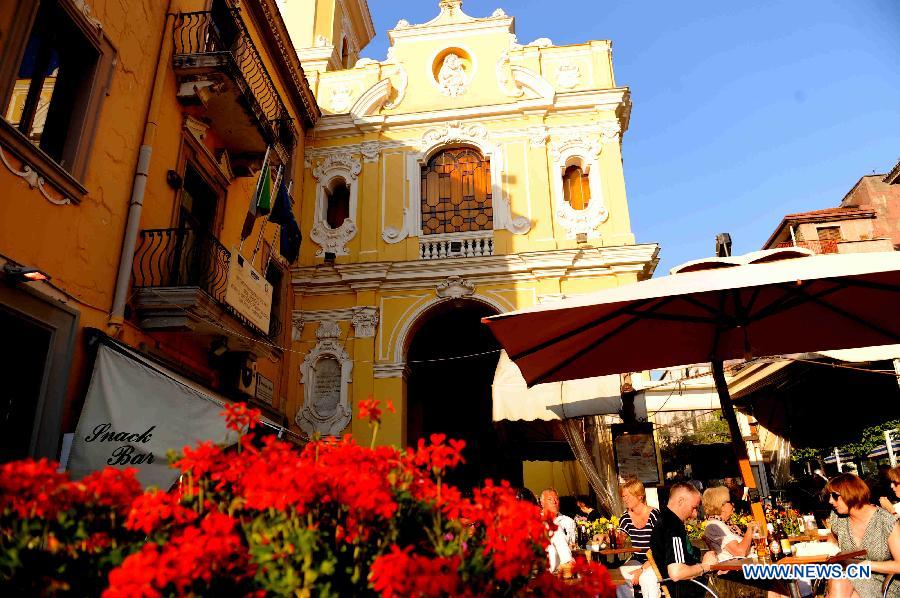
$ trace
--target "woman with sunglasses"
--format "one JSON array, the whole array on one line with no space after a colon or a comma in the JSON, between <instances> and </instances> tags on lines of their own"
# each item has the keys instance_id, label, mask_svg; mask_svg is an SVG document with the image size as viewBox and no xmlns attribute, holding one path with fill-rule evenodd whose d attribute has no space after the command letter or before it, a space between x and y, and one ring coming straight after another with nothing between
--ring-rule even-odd
<instances>
[{"instance_id":1,"label":"woman with sunglasses","mask_svg":"<svg viewBox=\"0 0 900 598\"><path fill-rule=\"evenodd\" d=\"M891 489L897 498L900 499L900 467L895 467L888 470L887 475ZM896 502L892 501L886 496L882 496L880 499L880 505L887 510L899 516L900 516L900 501Z\"/></svg>"},{"instance_id":2,"label":"woman with sunglasses","mask_svg":"<svg viewBox=\"0 0 900 598\"><path fill-rule=\"evenodd\" d=\"M825 489L833 512L829 519L831 534L830 541L839 545L842 551L867 550L865 563L871 566L872 578L853 580L830 580L829 598L875 598L882 595L882 586L887 574L900 574L900 525L892 513L870 504L871 496L869 488L861 478L852 474L839 474L830 480ZM888 588L887 597L900 598L900 582L892 582Z\"/></svg>"}]
</instances>

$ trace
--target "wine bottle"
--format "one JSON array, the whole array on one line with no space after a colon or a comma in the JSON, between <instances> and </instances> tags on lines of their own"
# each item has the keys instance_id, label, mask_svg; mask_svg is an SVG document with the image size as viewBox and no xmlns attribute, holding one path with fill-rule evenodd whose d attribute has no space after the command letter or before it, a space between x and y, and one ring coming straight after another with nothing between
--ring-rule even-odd
<instances>
[{"instance_id":1,"label":"wine bottle","mask_svg":"<svg viewBox=\"0 0 900 598\"><path fill-rule=\"evenodd\" d=\"M790 541L784 529L783 523L778 519L778 527L780 531L780 541L783 557L792 556L792 549Z\"/></svg>"},{"instance_id":2,"label":"wine bottle","mask_svg":"<svg viewBox=\"0 0 900 598\"><path fill-rule=\"evenodd\" d=\"M773 523L769 522L767 525L769 554L771 561L774 562L780 559L782 555L780 539L777 531L774 527Z\"/></svg>"}]
</instances>

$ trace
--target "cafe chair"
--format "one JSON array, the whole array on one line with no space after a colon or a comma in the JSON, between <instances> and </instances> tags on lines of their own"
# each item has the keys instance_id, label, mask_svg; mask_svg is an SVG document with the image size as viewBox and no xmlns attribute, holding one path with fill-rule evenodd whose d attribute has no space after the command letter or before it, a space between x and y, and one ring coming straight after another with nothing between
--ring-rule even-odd
<instances>
[{"instance_id":1,"label":"cafe chair","mask_svg":"<svg viewBox=\"0 0 900 598\"><path fill-rule=\"evenodd\" d=\"M887 574L883 583L882 592L883 598L887 598L889 588L892 582L895 578L895 574Z\"/></svg>"},{"instance_id":2,"label":"cafe chair","mask_svg":"<svg viewBox=\"0 0 900 598\"><path fill-rule=\"evenodd\" d=\"M661 593L664 598L672 598L669 588L665 584L665 582L672 581L670 578L664 578L652 554L652 550L648 550L646 553L650 564L660 584ZM685 580L693 583L701 587L714 598L719 598L719 596L707 585L692 577L691 579Z\"/></svg>"}]
</instances>

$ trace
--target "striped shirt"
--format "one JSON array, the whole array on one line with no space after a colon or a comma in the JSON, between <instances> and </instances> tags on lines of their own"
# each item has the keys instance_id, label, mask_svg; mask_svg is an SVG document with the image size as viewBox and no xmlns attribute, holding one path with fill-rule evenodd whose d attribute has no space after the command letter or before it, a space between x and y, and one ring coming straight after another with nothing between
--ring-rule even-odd
<instances>
[{"instance_id":1,"label":"striped shirt","mask_svg":"<svg viewBox=\"0 0 900 598\"><path fill-rule=\"evenodd\" d=\"M648 518L646 525L642 528L636 527L628 511L625 512L620 519L619 528L630 536L632 546L644 552L650 548L650 540L652 531L658 520L659 512L657 509L652 509ZM647 560L645 554L635 554L633 558L642 563Z\"/></svg>"}]
</instances>

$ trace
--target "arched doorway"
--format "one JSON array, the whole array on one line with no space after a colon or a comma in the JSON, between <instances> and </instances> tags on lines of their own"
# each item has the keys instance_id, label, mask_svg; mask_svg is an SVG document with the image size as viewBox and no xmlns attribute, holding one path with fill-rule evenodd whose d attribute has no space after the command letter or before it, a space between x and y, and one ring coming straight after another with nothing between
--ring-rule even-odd
<instances>
[{"instance_id":1,"label":"arched doorway","mask_svg":"<svg viewBox=\"0 0 900 598\"><path fill-rule=\"evenodd\" d=\"M407 353L407 361L410 373L408 378L407 439L414 446L420 438L427 438L433 433L444 433L450 438L466 440L464 455L466 463L448 475L448 481L464 490L481 485L485 479L507 479L514 485L522 485L522 461L511 457L492 422L491 386L498 359L499 345L481 321L483 317L497 314L497 310L477 300L455 299L440 303L420 316L415 324Z\"/></svg>"}]
</instances>

